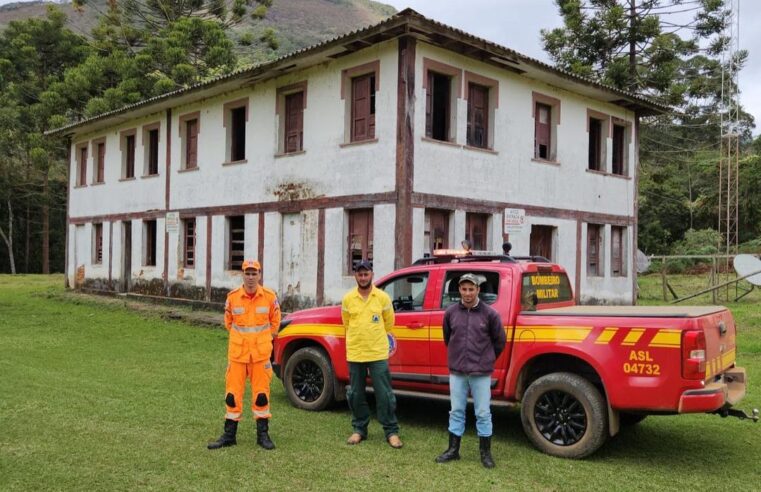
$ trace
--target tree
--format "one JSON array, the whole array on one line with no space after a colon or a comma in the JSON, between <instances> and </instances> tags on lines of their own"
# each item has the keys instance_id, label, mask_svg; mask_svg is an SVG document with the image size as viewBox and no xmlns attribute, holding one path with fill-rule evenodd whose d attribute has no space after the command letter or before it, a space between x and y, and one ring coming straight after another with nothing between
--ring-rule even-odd
<instances>
[{"instance_id":1,"label":"tree","mask_svg":"<svg viewBox=\"0 0 761 492\"><path fill-rule=\"evenodd\" d=\"M40 268L44 273L49 273L50 204L55 202L51 194L51 179L65 179L66 160L65 145L60 140L45 138L42 134L47 130L59 126L68 113L67 97L55 89L67 68L78 65L90 51L85 39L73 33L65 27L66 16L54 7L50 7L46 18L11 22L0 36L0 151L0 174L4 193L2 207L8 218L7 230L2 237L9 250L10 270L15 270L14 222L18 216L17 210L26 210L22 218L25 231L23 256L26 272L32 255L31 244L32 228L37 226L36 219L41 229Z\"/></svg>"}]
</instances>

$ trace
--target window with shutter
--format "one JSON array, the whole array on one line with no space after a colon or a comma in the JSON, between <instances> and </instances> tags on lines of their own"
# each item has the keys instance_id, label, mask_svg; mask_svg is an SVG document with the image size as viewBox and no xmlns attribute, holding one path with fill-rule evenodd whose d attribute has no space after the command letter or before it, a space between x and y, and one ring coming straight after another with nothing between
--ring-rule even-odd
<instances>
[{"instance_id":1,"label":"window with shutter","mask_svg":"<svg viewBox=\"0 0 761 492\"><path fill-rule=\"evenodd\" d=\"M486 234L487 235L488 214L472 213L466 213L466 228L465 239L469 241L472 250L488 250Z\"/></svg>"},{"instance_id":2,"label":"window with shutter","mask_svg":"<svg viewBox=\"0 0 761 492\"><path fill-rule=\"evenodd\" d=\"M353 272L354 266L360 261L364 259L372 262L373 258L373 209L356 209L354 210L349 210L348 252L347 257L348 258L347 269L349 273Z\"/></svg>"},{"instance_id":3,"label":"window with shutter","mask_svg":"<svg viewBox=\"0 0 761 492\"><path fill-rule=\"evenodd\" d=\"M467 131L467 145L480 148L488 148L488 128L489 114L488 110L489 92L489 88L484 86L473 83L468 83L468 108Z\"/></svg>"},{"instance_id":4,"label":"window with shutter","mask_svg":"<svg viewBox=\"0 0 761 492\"><path fill-rule=\"evenodd\" d=\"M532 225L530 235L530 245L529 254L532 256L542 256L552 261L553 242L553 238L555 227L543 225Z\"/></svg>"},{"instance_id":5,"label":"window with shutter","mask_svg":"<svg viewBox=\"0 0 761 492\"><path fill-rule=\"evenodd\" d=\"M613 226L611 229L611 276L625 276L624 263L623 259L624 255L624 228Z\"/></svg>"},{"instance_id":6,"label":"window with shutter","mask_svg":"<svg viewBox=\"0 0 761 492\"><path fill-rule=\"evenodd\" d=\"M352 113L351 142L371 139L375 138L375 73L352 78Z\"/></svg>"},{"instance_id":7,"label":"window with shutter","mask_svg":"<svg viewBox=\"0 0 761 492\"><path fill-rule=\"evenodd\" d=\"M227 269L236 271L241 269L244 258L245 230L245 216L232 216L228 218L228 248Z\"/></svg>"},{"instance_id":8,"label":"window with shutter","mask_svg":"<svg viewBox=\"0 0 761 492\"><path fill-rule=\"evenodd\" d=\"M159 153L158 149L159 137L159 132L158 128L148 130L147 134L148 140L148 158L147 175L157 175L158 171Z\"/></svg>"},{"instance_id":9,"label":"window with shutter","mask_svg":"<svg viewBox=\"0 0 761 492\"><path fill-rule=\"evenodd\" d=\"M588 224L587 229L587 276L602 276L602 271L600 261L601 226L594 224Z\"/></svg>"},{"instance_id":10,"label":"window with shutter","mask_svg":"<svg viewBox=\"0 0 761 492\"><path fill-rule=\"evenodd\" d=\"M97 146L96 162L95 183L104 183L105 154L105 143L98 143Z\"/></svg>"},{"instance_id":11,"label":"window with shutter","mask_svg":"<svg viewBox=\"0 0 761 492\"><path fill-rule=\"evenodd\" d=\"M552 119L552 106L541 103L535 103L535 159L551 160Z\"/></svg>"},{"instance_id":12,"label":"window with shutter","mask_svg":"<svg viewBox=\"0 0 761 492\"><path fill-rule=\"evenodd\" d=\"M426 91L426 136L433 139L444 141L449 141L450 137L450 118L451 90L452 78L429 70L428 75Z\"/></svg>"},{"instance_id":13,"label":"window with shutter","mask_svg":"<svg viewBox=\"0 0 761 492\"><path fill-rule=\"evenodd\" d=\"M124 137L124 167L123 178L129 179L134 177L135 159L135 134L131 134Z\"/></svg>"},{"instance_id":14,"label":"window with shutter","mask_svg":"<svg viewBox=\"0 0 761 492\"><path fill-rule=\"evenodd\" d=\"M427 252L431 252L436 249L445 249L449 248L449 223L450 211L446 210L427 209L425 215L424 247Z\"/></svg>"},{"instance_id":15,"label":"window with shutter","mask_svg":"<svg viewBox=\"0 0 761 492\"><path fill-rule=\"evenodd\" d=\"M88 158L87 146L84 146L79 149L79 161L78 165L79 167L78 179L77 186L85 186L87 182L86 178L87 172L87 156Z\"/></svg>"},{"instance_id":16,"label":"window with shutter","mask_svg":"<svg viewBox=\"0 0 761 492\"><path fill-rule=\"evenodd\" d=\"M304 92L297 92L285 96L285 130L284 153L300 152L303 148L303 112Z\"/></svg>"},{"instance_id":17,"label":"window with shutter","mask_svg":"<svg viewBox=\"0 0 761 492\"><path fill-rule=\"evenodd\" d=\"M602 151L603 131L602 129L603 121L595 118L589 118L588 124L589 128L588 133L588 168L591 170L602 170Z\"/></svg>"},{"instance_id":18,"label":"window with shutter","mask_svg":"<svg viewBox=\"0 0 761 492\"><path fill-rule=\"evenodd\" d=\"M186 136L185 148L186 154L186 163L185 168L190 169L197 168L197 150L198 128L198 119L192 119L185 122L186 128L185 136Z\"/></svg>"},{"instance_id":19,"label":"window with shutter","mask_svg":"<svg viewBox=\"0 0 761 492\"><path fill-rule=\"evenodd\" d=\"M144 233L145 237L144 244L144 266L156 266L157 240L157 220L146 220L144 223Z\"/></svg>"},{"instance_id":20,"label":"window with shutter","mask_svg":"<svg viewBox=\"0 0 761 492\"><path fill-rule=\"evenodd\" d=\"M93 264L102 264L103 258L103 227L102 223L93 224L94 247L93 252Z\"/></svg>"}]
</instances>

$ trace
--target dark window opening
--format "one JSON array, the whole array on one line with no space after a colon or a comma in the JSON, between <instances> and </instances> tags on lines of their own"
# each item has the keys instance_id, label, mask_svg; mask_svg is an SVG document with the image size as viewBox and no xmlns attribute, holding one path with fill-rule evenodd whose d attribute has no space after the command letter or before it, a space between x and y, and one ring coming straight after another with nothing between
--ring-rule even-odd
<instances>
[{"instance_id":1,"label":"dark window opening","mask_svg":"<svg viewBox=\"0 0 761 492\"><path fill-rule=\"evenodd\" d=\"M359 261L364 260L373 261L373 209L357 209L349 211L348 252L348 273L353 272L355 266Z\"/></svg>"},{"instance_id":2,"label":"dark window opening","mask_svg":"<svg viewBox=\"0 0 761 492\"><path fill-rule=\"evenodd\" d=\"M284 153L298 152L303 149L303 112L304 92L298 92L296 93L285 95L285 134Z\"/></svg>"},{"instance_id":3,"label":"dark window opening","mask_svg":"<svg viewBox=\"0 0 761 492\"><path fill-rule=\"evenodd\" d=\"M156 266L157 239L157 224L156 220L149 220L144 222L145 242L145 266Z\"/></svg>"},{"instance_id":4,"label":"dark window opening","mask_svg":"<svg viewBox=\"0 0 761 492\"><path fill-rule=\"evenodd\" d=\"M602 120L591 118L589 120L589 129L588 134L589 138L588 149L588 168L591 170L602 170Z\"/></svg>"},{"instance_id":5,"label":"dark window opening","mask_svg":"<svg viewBox=\"0 0 761 492\"><path fill-rule=\"evenodd\" d=\"M426 100L426 136L433 139L445 141L449 141L449 136L451 93L451 77L433 72L428 72Z\"/></svg>"},{"instance_id":6,"label":"dark window opening","mask_svg":"<svg viewBox=\"0 0 761 492\"><path fill-rule=\"evenodd\" d=\"M624 249L624 228L615 226L611 228L611 276L625 276L623 255Z\"/></svg>"},{"instance_id":7,"label":"dark window opening","mask_svg":"<svg viewBox=\"0 0 761 492\"><path fill-rule=\"evenodd\" d=\"M489 100L489 89L490 88L469 82L468 91L468 107L467 130L467 145L480 148L488 148Z\"/></svg>"},{"instance_id":8,"label":"dark window opening","mask_svg":"<svg viewBox=\"0 0 761 492\"><path fill-rule=\"evenodd\" d=\"M158 169L159 155L158 151L159 131L158 129L153 129L148 131L148 139L149 143L148 152L148 175L158 175Z\"/></svg>"},{"instance_id":9,"label":"dark window opening","mask_svg":"<svg viewBox=\"0 0 761 492\"><path fill-rule=\"evenodd\" d=\"M78 180L78 185L83 187L86 183L87 159L87 147L81 147L80 150L80 154Z\"/></svg>"},{"instance_id":10,"label":"dark window opening","mask_svg":"<svg viewBox=\"0 0 761 492\"><path fill-rule=\"evenodd\" d=\"M245 136L246 124L246 106L230 109L231 137L230 162L245 160L246 135Z\"/></svg>"},{"instance_id":11,"label":"dark window opening","mask_svg":"<svg viewBox=\"0 0 761 492\"><path fill-rule=\"evenodd\" d=\"M536 103L535 108L535 158L546 160L551 160L551 144L552 134L551 129L552 107L546 104L540 103Z\"/></svg>"},{"instance_id":12,"label":"dark window opening","mask_svg":"<svg viewBox=\"0 0 761 492\"><path fill-rule=\"evenodd\" d=\"M184 253L183 255L184 259L183 263L185 268L194 268L195 264L196 225L196 218L186 219L183 221Z\"/></svg>"},{"instance_id":13,"label":"dark window opening","mask_svg":"<svg viewBox=\"0 0 761 492\"><path fill-rule=\"evenodd\" d=\"M104 183L105 161L105 143L97 143L97 159L96 168L95 183Z\"/></svg>"},{"instance_id":14,"label":"dark window opening","mask_svg":"<svg viewBox=\"0 0 761 492\"><path fill-rule=\"evenodd\" d=\"M612 174L625 175L625 170L624 166L625 158L625 126L615 125L613 127L612 152Z\"/></svg>"},{"instance_id":15,"label":"dark window opening","mask_svg":"<svg viewBox=\"0 0 761 492\"><path fill-rule=\"evenodd\" d=\"M245 227L245 216L230 216L228 220L229 235L228 242L228 270L240 270L244 259Z\"/></svg>"},{"instance_id":16,"label":"dark window opening","mask_svg":"<svg viewBox=\"0 0 761 492\"><path fill-rule=\"evenodd\" d=\"M125 178L134 178L135 156L135 135L128 135L125 139L126 148L125 165Z\"/></svg>"},{"instance_id":17,"label":"dark window opening","mask_svg":"<svg viewBox=\"0 0 761 492\"><path fill-rule=\"evenodd\" d=\"M369 74L352 79L352 100L351 123L351 141L359 141L375 138L375 74Z\"/></svg>"}]
</instances>

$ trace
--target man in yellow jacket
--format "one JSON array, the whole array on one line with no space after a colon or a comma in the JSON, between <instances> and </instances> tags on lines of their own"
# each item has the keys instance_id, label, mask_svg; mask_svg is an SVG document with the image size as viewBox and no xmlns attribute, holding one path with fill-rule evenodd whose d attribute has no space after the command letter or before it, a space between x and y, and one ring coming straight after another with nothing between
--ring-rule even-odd
<instances>
[{"instance_id":1,"label":"man in yellow jacket","mask_svg":"<svg viewBox=\"0 0 761 492\"><path fill-rule=\"evenodd\" d=\"M243 409L243 401L246 379L250 379L252 394L252 408L257 426L257 444L269 451L275 447L268 434L270 413L270 384L272 377L272 365L270 360L273 347L272 341L278 330L281 318L280 308L275 292L260 285L261 267L257 260L245 260L242 265L244 276L244 284L228 294L225 306L225 327L229 333L228 354L228 365L226 375L226 412L223 435L216 441L208 444L208 450L235 445L237 428Z\"/></svg>"},{"instance_id":2,"label":"man in yellow jacket","mask_svg":"<svg viewBox=\"0 0 761 492\"><path fill-rule=\"evenodd\" d=\"M346 351L350 377L350 387L347 393L347 400L352 412L352 421L353 431L346 444L355 445L366 439L370 415L365 392L366 379L369 373L373 386L377 408L377 417L383 428L387 442L394 448L402 448L402 442L399 437L399 426L395 415L396 401L391 385L391 379L388 362L389 346L388 336L394 325L394 313L391 301L387 294L373 285L372 264L364 259L355 266L355 278L357 287L348 292L342 300L342 319L345 329Z\"/></svg>"}]
</instances>

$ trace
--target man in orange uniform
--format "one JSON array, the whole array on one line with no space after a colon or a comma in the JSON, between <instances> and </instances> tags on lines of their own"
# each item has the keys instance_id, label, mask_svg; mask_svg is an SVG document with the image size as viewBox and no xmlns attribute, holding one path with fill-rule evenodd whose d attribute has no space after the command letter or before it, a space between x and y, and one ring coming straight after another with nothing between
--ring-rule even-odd
<instances>
[{"instance_id":1,"label":"man in orange uniform","mask_svg":"<svg viewBox=\"0 0 761 492\"><path fill-rule=\"evenodd\" d=\"M278 333L281 317L280 308L275 292L260 285L261 266L257 260L245 260L242 265L244 276L244 284L228 294L225 307L225 326L229 334L228 357L228 366L226 374L226 414L223 433L217 441L208 444L208 449L216 449L236 444L237 426L243 412L243 399L246 379L250 379L252 392L252 409L257 425L257 444L268 450L276 448L268 433L268 423L271 416L269 404L270 396L270 384L272 377L272 365L270 359L273 348L272 339Z\"/></svg>"}]
</instances>

